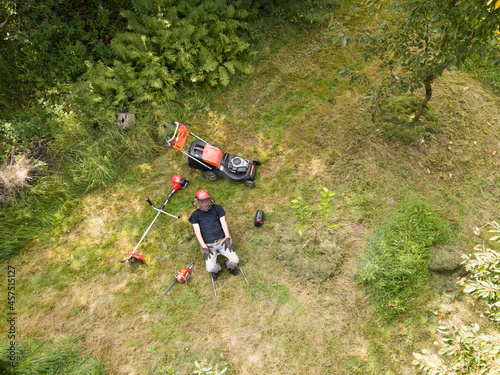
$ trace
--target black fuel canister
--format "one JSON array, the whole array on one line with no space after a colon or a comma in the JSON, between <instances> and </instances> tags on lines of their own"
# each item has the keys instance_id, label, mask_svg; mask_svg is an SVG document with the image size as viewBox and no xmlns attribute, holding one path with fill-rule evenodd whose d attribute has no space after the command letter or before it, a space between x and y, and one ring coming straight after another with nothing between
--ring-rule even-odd
<instances>
[{"instance_id":1,"label":"black fuel canister","mask_svg":"<svg viewBox=\"0 0 500 375\"><path fill-rule=\"evenodd\" d=\"M258 210L256 213L254 220L254 224L256 227L260 227L263 223L264 218L264 214L262 210Z\"/></svg>"}]
</instances>

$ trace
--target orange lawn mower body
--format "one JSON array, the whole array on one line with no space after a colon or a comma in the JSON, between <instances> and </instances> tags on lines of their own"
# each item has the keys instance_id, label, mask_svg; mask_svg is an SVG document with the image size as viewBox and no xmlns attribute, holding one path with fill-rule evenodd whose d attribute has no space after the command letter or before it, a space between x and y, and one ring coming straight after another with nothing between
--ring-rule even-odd
<instances>
[{"instance_id":1,"label":"orange lawn mower body","mask_svg":"<svg viewBox=\"0 0 500 375\"><path fill-rule=\"evenodd\" d=\"M188 130L184 124L177 122L171 122L167 130L166 141L167 146L171 147L180 152L188 157L189 167L202 171L205 178L209 180L217 180L220 176L232 182L242 182L249 187L255 187L256 166L260 165L260 161L256 159L247 160L237 155L225 153L219 148L205 141ZM190 135L196 138L186 151L185 144Z\"/></svg>"}]
</instances>

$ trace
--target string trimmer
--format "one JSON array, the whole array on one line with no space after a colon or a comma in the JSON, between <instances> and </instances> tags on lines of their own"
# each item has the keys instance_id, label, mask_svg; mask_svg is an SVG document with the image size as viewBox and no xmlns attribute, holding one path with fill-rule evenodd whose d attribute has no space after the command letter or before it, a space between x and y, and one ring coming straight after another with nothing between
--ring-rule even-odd
<instances>
[{"instance_id":1,"label":"string trimmer","mask_svg":"<svg viewBox=\"0 0 500 375\"><path fill-rule=\"evenodd\" d=\"M187 285L187 282L191 275L191 269L193 268L194 264L195 263L191 263L191 264L186 267L185 267L178 271L178 272L175 276L174 282L173 282L163 294L162 296L165 296L174 285L177 281L178 282L182 284L186 283Z\"/></svg>"},{"instance_id":2,"label":"string trimmer","mask_svg":"<svg viewBox=\"0 0 500 375\"><path fill-rule=\"evenodd\" d=\"M153 209L157 211L157 214L143 235L139 242L136 246L133 251L128 251L129 258L120 262L134 267L133 259L135 258L143 263L146 263L145 259L140 255L136 253L137 250L149 231L160 214L164 214L171 217L178 219L181 215L176 216L166 212L163 209L169 200L173 193L180 189L186 188L188 181L180 176L174 175L171 180L173 187L172 191L169 194L162 206L158 207L159 208L155 207L149 198L150 197L146 198L146 202L148 202Z\"/></svg>"}]
</instances>

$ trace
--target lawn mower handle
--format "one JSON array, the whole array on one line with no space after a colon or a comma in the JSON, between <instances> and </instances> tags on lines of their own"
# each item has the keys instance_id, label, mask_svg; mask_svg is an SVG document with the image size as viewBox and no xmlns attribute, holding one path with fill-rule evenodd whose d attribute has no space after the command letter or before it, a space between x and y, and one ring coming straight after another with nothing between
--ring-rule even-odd
<instances>
[{"instance_id":1,"label":"lawn mower handle","mask_svg":"<svg viewBox=\"0 0 500 375\"><path fill-rule=\"evenodd\" d=\"M178 122L170 122L167 129L166 136L166 143L168 147L173 147L171 144L172 141L176 138L179 124ZM175 125L175 130L173 135L169 140L168 136L170 129L171 125Z\"/></svg>"}]
</instances>

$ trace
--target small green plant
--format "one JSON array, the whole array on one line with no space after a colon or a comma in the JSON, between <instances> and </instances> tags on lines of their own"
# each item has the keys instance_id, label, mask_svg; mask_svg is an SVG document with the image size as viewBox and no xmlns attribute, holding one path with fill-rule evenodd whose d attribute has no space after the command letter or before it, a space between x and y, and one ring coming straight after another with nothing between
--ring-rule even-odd
<instances>
[{"instance_id":1,"label":"small green plant","mask_svg":"<svg viewBox=\"0 0 500 375\"><path fill-rule=\"evenodd\" d=\"M177 370L172 367L170 369L168 365L161 365L159 359L156 357L157 353L153 345L149 348L147 348L147 352L149 357L150 362L152 362L154 367L153 373L155 374L164 375L173 375L177 373ZM177 358L174 353L173 355L172 353L172 360L176 362Z\"/></svg>"},{"instance_id":2,"label":"small green plant","mask_svg":"<svg viewBox=\"0 0 500 375\"><path fill-rule=\"evenodd\" d=\"M212 370L212 368L207 365L208 366L203 366L197 361L195 361L194 364L196 368L197 369L193 370L193 374L197 374L214 375L220 375L224 374L227 370L227 367L226 367L220 371L216 370Z\"/></svg>"},{"instance_id":3,"label":"small green plant","mask_svg":"<svg viewBox=\"0 0 500 375\"><path fill-rule=\"evenodd\" d=\"M329 218L330 202L334 197L336 193L331 191L324 186L320 192L321 196L320 199L322 203L318 203L318 210L309 210L310 205L305 203L302 197L299 196L291 201L293 204L294 214L297 219L296 228L297 232L302 236L305 229L309 227L314 230L313 247L316 243L319 231L325 227L325 223L327 223ZM338 226L336 224L329 224L328 229ZM320 217L316 217L315 213L318 213ZM307 241L305 247L308 245L309 241Z\"/></svg>"},{"instance_id":4,"label":"small green plant","mask_svg":"<svg viewBox=\"0 0 500 375\"><path fill-rule=\"evenodd\" d=\"M412 363L428 375L480 374L497 374L498 359L497 358L500 351L500 335L496 334L491 335L479 334L480 327L476 324L464 326L459 328L448 322L442 321L438 328L440 335L439 344L441 348L437 354L433 353L426 349L422 350L422 354L418 353L413 353L415 359ZM446 362L442 356L449 357Z\"/></svg>"},{"instance_id":5,"label":"small green plant","mask_svg":"<svg viewBox=\"0 0 500 375\"><path fill-rule=\"evenodd\" d=\"M476 251L473 255L464 255L464 265L470 277L463 277L459 283L460 287L464 292L469 294L474 297L483 299L487 306L487 310L482 314L490 320L500 324L500 254L482 244L478 245L473 249ZM498 233L500 230L498 223L492 222L483 227L488 232ZM490 241L500 242L500 236L496 235L490 238ZM474 232L478 235L482 229L476 228Z\"/></svg>"}]
</instances>

